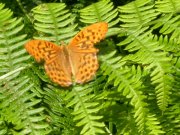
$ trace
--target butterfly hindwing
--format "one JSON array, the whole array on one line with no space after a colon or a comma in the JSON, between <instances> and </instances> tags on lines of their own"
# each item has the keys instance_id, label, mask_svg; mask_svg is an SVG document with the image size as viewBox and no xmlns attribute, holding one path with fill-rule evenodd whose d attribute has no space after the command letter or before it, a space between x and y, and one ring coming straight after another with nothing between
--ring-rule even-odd
<instances>
[{"instance_id":1,"label":"butterfly hindwing","mask_svg":"<svg viewBox=\"0 0 180 135\"><path fill-rule=\"evenodd\" d=\"M60 56L58 56L52 61L49 63L45 63L45 66L44 64L46 72L53 82L54 82L64 87L66 87L72 84L71 75L71 69L69 63L66 58L67 57L62 56L64 54L62 53L58 55L62 55Z\"/></svg>"},{"instance_id":2,"label":"butterfly hindwing","mask_svg":"<svg viewBox=\"0 0 180 135\"><path fill-rule=\"evenodd\" d=\"M78 69L75 76L75 80L77 83L81 83L81 84L89 81L92 80L92 79L95 75L96 72L99 67L97 56L97 54L95 53L84 53L79 56L80 62L78 68Z\"/></svg>"}]
</instances>

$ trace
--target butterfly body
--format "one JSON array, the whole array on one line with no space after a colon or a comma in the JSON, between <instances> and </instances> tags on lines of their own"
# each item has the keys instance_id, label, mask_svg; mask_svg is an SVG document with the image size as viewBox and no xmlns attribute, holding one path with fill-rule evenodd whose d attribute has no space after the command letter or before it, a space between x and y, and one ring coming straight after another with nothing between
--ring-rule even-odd
<instances>
[{"instance_id":1,"label":"butterfly body","mask_svg":"<svg viewBox=\"0 0 180 135\"><path fill-rule=\"evenodd\" d=\"M26 49L36 60L38 62L44 61L44 65L46 72L53 82L60 84L61 86L66 87L72 85L72 82L80 83L81 84L87 82L91 80L95 74L99 66L97 58L97 55L98 49L94 48L94 45L102 39L104 38L108 28L107 23L101 22L102 23L97 23L89 26L85 28L76 35L68 45L65 45L59 46L51 42L42 40L32 40L28 42L25 46Z\"/></svg>"}]
</instances>

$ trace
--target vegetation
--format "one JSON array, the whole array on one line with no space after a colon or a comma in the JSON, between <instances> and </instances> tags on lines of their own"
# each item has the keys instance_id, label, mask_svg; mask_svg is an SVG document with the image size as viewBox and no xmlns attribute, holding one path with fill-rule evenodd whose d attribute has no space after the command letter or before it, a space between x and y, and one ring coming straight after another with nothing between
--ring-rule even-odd
<instances>
[{"instance_id":1,"label":"vegetation","mask_svg":"<svg viewBox=\"0 0 180 135\"><path fill-rule=\"evenodd\" d=\"M107 134L116 135L157 135L161 134L172 135L176 135L180 134L180 63L179 57L180 55L180 4L179 0L165 0L161 1L143 0L127 1L120 5L118 1L105 0L84 2L86 0L73 1L63 1L54 0L46 1L40 0L28 2L19 0L13 1L10 5L8 1L2 0L0 6L0 134L3 135L11 134L16 135L23 135L27 134L38 135L50 134L75 135L83 134L84 135ZM50 81L45 72L42 64L38 64L24 49L24 44L31 39L43 39L59 44L62 40L67 44L81 28L94 23L103 21L107 22L109 27L106 39L96 46L100 50L98 56L100 67L94 79L92 81L82 85L76 85L66 88L64 88Z\"/></svg>"}]
</instances>

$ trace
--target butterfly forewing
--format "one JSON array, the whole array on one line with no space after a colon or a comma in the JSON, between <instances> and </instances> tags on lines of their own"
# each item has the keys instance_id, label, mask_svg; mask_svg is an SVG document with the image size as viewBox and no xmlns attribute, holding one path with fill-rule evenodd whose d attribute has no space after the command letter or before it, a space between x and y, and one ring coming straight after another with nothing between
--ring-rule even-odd
<instances>
[{"instance_id":1,"label":"butterfly forewing","mask_svg":"<svg viewBox=\"0 0 180 135\"><path fill-rule=\"evenodd\" d=\"M28 42L25 46L26 50L35 58L37 62L45 61L48 62L50 61L57 56L58 52L62 50L58 47L58 46L51 42L42 40L32 40Z\"/></svg>"},{"instance_id":2,"label":"butterfly forewing","mask_svg":"<svg viewBox=\"0 0 180 135\"><path fill-rule=\"evenodd\" d=\"M101 23L96 23L86 27L79 32L71 41L69 44L69 48L77 50L78 49L88 49L93 48L95 44L104 38L107 32L108 28L108 24L104 22L99 22Z\"/></svg>"}]
</instances>

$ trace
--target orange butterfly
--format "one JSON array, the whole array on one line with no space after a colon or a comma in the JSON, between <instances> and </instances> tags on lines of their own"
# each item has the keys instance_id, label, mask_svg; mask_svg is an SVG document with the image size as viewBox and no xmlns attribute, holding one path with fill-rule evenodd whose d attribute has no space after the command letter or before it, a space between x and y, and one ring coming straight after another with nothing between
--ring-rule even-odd
<instances>
[{"instance_id":1,"label":"orange butterfly","mask_svg":"<svg viewBox=\"0 0 180 135\"><path fill-rule=\"evenodd\" d=\"M72 83L74 81L81 84L87 82L91 80L95 74L99 66L98 64L97 55L98 49L94 48L94 45L105 37L106 34L108 29L108 24L104 22L99 22L101 23L96 23L84 28L84 29L79 32L71 41L68 46L58 46L55 44L51 42L42 40L32 40L28 42L25 46L26 49L36 60L38 62L44 61L45 63L44 64L46 72L52 81L64 87L70 86Z\"/></svg>"}]
</instances>

